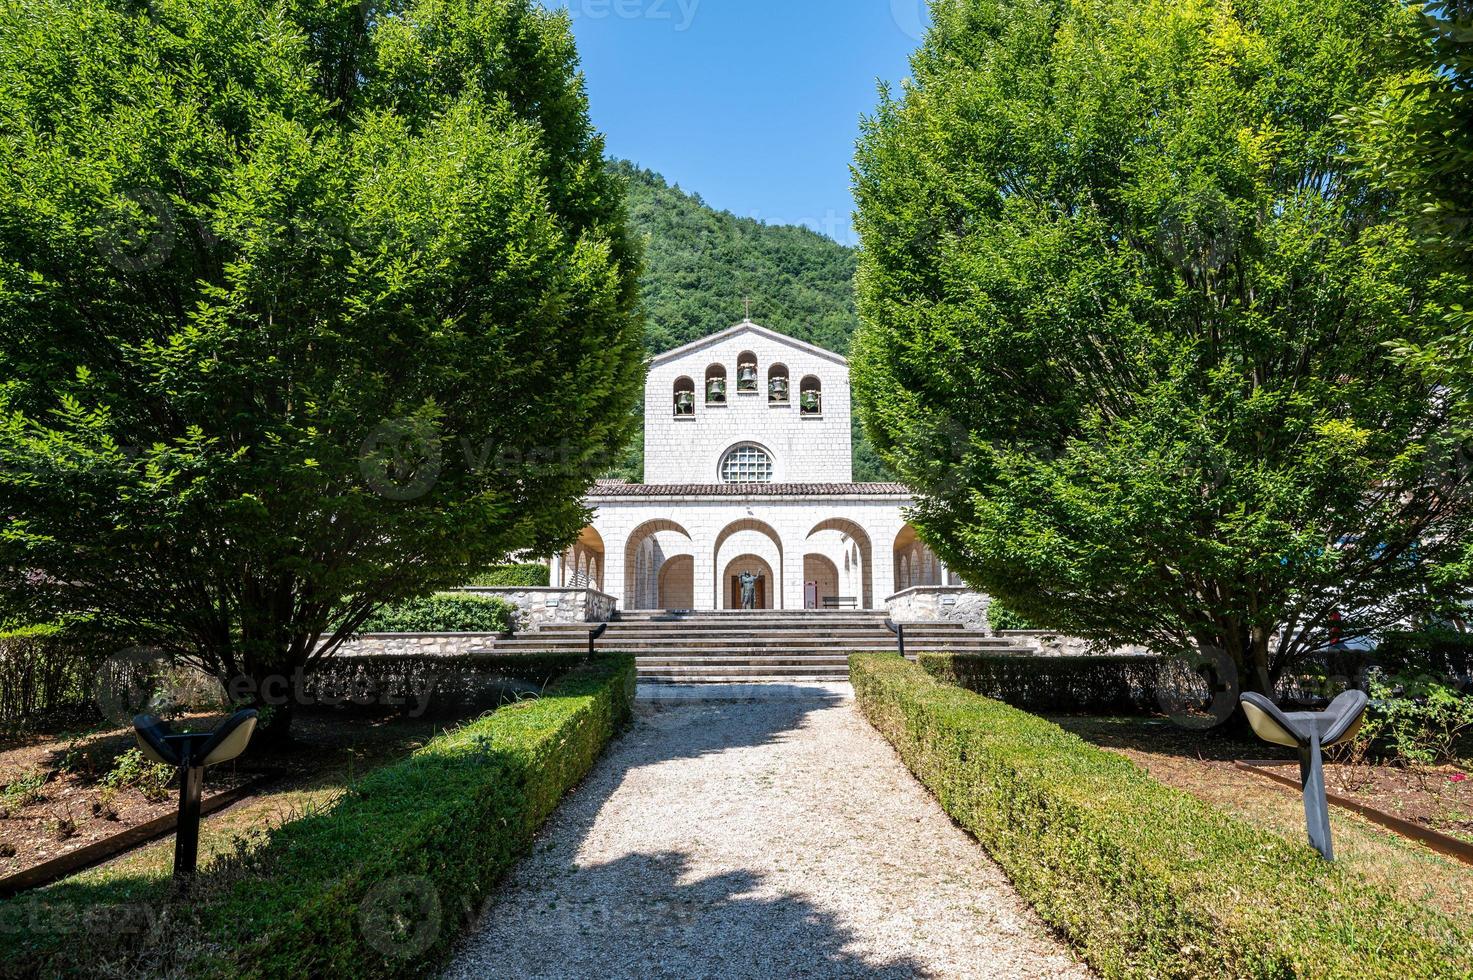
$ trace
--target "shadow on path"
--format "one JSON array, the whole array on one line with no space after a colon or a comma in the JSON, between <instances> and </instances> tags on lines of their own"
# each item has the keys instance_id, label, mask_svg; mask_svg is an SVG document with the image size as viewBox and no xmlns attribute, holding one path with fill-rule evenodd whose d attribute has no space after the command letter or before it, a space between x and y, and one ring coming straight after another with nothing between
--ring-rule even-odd
<instances>
[{"instance_id":1,"label":"shadow on path","mask_svg":"<svg viewBox=\"0 0 1473 980\"><path fill-rule=\"evenodd\" d=\"M489 910L482 938L462 955L448 976L497 978L804 977L904 978L929 976L922 964L901 955L876 964L845 949L856 937L826 913L793 894L763 894L764 875L746 869L698 879L689 876L690 858L681 852L634 853L608 864L566 869L555 885L530 890L522 882Z\"/></svg>"},{"instance_id":2,"label":"shadow on path","mask_svg":"<svg viewBox=\"0 0 1473 980\"><path fill-rule=\"evenodd\" d=\"M768 847L745 802L735 801L730 768L705 783L682 762L791 739L812 713L840 705L847 699L832 690L811 688L792 695L745 701L640 700L635 722L555 815L529 856L503 884L446 975L454 978L809 977L903 978L930 975L924 964L907 955L866 955L853 951L859 937L830 911L774 883L757 865L781 857ZM737 822L746 832L731 840L729 828L705 837L699 813L707 806L741 814ZM677 768L645 775L640 771L672 762ZM640 787L625 789L630 780L642 780Z\"/></svg>"}]
</instances>

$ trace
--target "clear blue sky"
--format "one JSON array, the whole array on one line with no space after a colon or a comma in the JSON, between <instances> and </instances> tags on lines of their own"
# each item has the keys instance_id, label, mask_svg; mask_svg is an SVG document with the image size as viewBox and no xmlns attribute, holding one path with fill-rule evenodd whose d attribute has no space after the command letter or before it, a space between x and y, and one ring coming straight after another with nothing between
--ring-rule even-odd
<instances>
[{"instance_id":1,"label":"clear blue sky","mask_svg":"<svg viewBox=\"0 0 1473 980\"><path fill-rule=\"evenodd\" d=\"M609 153L656 171L720 209L777 224L805 224L849 244L854 242L849 170L861 115L873 111L878 79L897 82L907 74L907 56L919 43L925 0L543 0L570 11L587 81L595 125L606 134Z\"/></svg>"}]
</instances>

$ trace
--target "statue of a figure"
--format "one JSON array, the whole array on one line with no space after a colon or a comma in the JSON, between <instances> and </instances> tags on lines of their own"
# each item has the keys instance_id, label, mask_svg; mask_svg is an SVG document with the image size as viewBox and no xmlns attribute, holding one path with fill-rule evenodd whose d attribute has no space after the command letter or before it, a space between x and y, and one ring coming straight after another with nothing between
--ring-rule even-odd
<instances>
[{"instance_id":1,"label":"statue of a figure","mask_svg":"<svg viewBox=\"0 0 1473 980\"><path fill-rule=\"evenodd\" d=\"M750 610L755 609L756 593L756 585L764 576L760 574L755 574L749 570L741 572L739 579L741 599L743 609Z\"/></svg>"}]
</instances>

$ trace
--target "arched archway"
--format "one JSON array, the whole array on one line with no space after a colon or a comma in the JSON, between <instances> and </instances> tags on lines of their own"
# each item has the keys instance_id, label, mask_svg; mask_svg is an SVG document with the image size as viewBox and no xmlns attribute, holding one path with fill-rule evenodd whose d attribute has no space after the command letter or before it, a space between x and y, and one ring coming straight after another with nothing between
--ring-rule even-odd
<instances>
[{"instance_id":1,"label":"arched archway","mask_svg":"<svg viewBox=\"0 0 1473 980\"><path fill-rule=\"evenodd\" d=\"M942 566L938 557L918 536L914 527L907 523L897 535L893 549L897 592L911 588L927 586L938 586L943 584Z\"/></svg>"},{"instance_id":2,"label":"arched archway","mask_svg":"<svg viewBox=\"0 0 1473 980\"><path fill-rule=\"evenodd\" d=\"M824 599L840 597L840 572L834 560L826 555L817 553L808 553L804 557L805 608L824 608Z\"/></svg>"},{"instance_id":3,"label":"arched archway","mask_svg":"<svg viewBox=\"0 0 1473 980\"><path fill-rule=\"evenodd\" d=\"M676 522L662 519L647 522L634 529L626 540L624 574L624 604L626 609L655 609L664 608L661 603L661 572L666 563L678 557L687 557L694 561L694 549L691 536L687 530Z\"/></svg>"},{"instance_id":4,"label":"arched archway","mask_svg":"<svg viewBox=\"0 0 1473 980\"><path fill-rule=\"evenodd\" d=\"M781 583L776 577L770 564L762 557L753 554L737 555L726 564L720 581L725 585L725 609L741 609L740 576L744 571L759 576L755 586L755 608L761 610L777 609L776 598L781 592Z\"/></svg>"},{"instance_id":5,"label":"arched archway","mask_svg":"<svg viewBox=\"0 0 1473 980\"><path fill-rule=\"evenodd\" d=\"M658 606L664 610L688 610L694 608L694 556L681 554L670 557L663 564L658 575Z\"/></svg>"},{"instance_id":6,"label":"arched archway","mask_svg":"<svg viewBox=\"0 0 1473 980\"><path fill-rule=\"evenodd\" d=\"M824 554L834 563L836 570L842 570L837 587L839 597L855 599L859 608L875 608L873 581L873 549L869 534L856 522L842 518L832 518L819 523L807 534L807 548L809 552Z\"/></svg>"},{"instance_id":7,"label":"arched archway","mask_svg":"<svg viewBox=\"0 0 1473 980\"><path fill-rule=\"evenodd\" d=\"M728 524L715 538L713 550L714 608L719 609L731 608L730 582L724 571L734 558L741 556L755 556L766 563L769 571L771 609L784 609L783 580L785 558L781 535L770 525L753 517Z\"/></svg>"},{"instance_id":8,"label":"arched archway","mask_svg":"<svg viewBox=\"0 0 1473 980\"><path fill-rule=\"evenodd\" d=\"M605 546L602 537L596 529L590 526L583 529L574 544L564 553L560 571L562 580L550 584L561 587L603 589L601 570L604 566Z\"/></svg>"}]
</instances>

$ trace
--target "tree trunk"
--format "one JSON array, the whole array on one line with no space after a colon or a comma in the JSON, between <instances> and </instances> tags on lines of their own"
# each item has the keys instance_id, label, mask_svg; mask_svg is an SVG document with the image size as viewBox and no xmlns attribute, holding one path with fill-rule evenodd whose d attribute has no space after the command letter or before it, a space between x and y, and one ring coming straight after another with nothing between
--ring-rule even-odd
<instances>
[{"instance_id":1,"label":"tree trunk","mask_svg":"<svg viewBox=\"0 0 1473 980\"><path fill-rule=\"evenodd\" d=\"M260 713L255 732L252 738L251 747L267 753L282 750L292 744L291 728L294 705L290 696L284 700L275 698L265 699L258 697L253 705Z\"/></svg>"}]
</instances>

